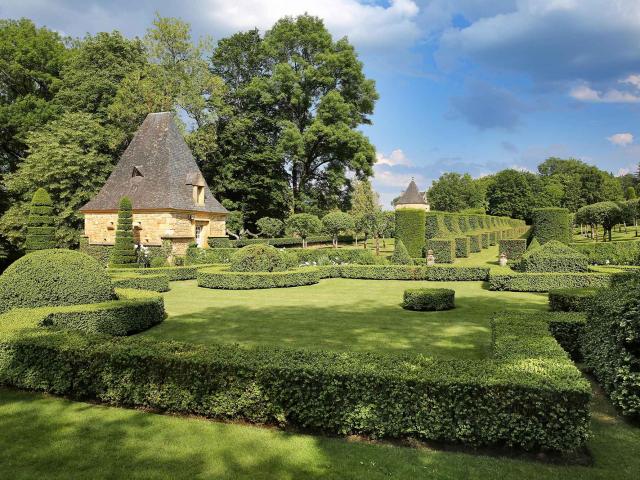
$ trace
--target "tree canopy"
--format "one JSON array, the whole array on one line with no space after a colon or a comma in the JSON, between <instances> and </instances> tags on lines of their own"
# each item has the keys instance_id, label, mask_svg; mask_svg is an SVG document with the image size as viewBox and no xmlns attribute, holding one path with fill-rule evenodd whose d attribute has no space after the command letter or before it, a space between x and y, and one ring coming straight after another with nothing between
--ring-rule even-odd
<instances>
[{"instance_id":1,"label":"tree canopy","mask_svg":"<svg viewBox=\"0 0 640 480\"><path fill-rule=\"evenodd\" d=\"M432 185L427 194L428 199L432 208L442 211L456 212L470 208L484 208L484 193L479 184L473 181L472 177L468 174L463 175L453 172L449 172L441 175L439 179L433 181Z\"/></svg>"}]
</instances>

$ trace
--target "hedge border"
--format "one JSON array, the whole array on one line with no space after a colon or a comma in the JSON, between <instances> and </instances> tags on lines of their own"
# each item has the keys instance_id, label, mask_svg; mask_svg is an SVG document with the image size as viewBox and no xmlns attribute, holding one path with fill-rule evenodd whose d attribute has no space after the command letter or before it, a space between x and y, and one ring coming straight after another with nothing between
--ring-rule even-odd
<instances>
[{"instance_id":1,"label":"hedge border","mask_svg":"<svg viewBox=\"0 0 640 480\"><path fill-rule=\"evenodd\" d=\"M413 289L406 289L403 294L403 299L402 306L404 309L418 311L441 311L455 309L455 291L451 289L441 288L415 288Z\"/></svg>"},{"instance_id":2,"label":"hedge border","mask_svg":"<svg viewBox=\"0 0 640 480\"><path fill-rule=\"evenodd\" d=\"M293 287L310 285L319 283L321 277L318 268L307 267L293 270L270 272L232 272L225 269L221 269L213 268L200 270L197 276L198 286L203 288L237 290Z\"/></svg>"},{"instance_id":3,"label":"hedge border","mask_svg":"<svg viewBox=\"0 0 640 480\"><path fill-rule=\"evenodd\" d=\"M589 287L593 288L608 287L612 279L612 275L607 273L590 272L572 273L527 273L515 272L507 267L492 267L489 276L489 289L496 291L546 292L550 290L561 288L584 288Z\"/></svg>"}]
</instances>

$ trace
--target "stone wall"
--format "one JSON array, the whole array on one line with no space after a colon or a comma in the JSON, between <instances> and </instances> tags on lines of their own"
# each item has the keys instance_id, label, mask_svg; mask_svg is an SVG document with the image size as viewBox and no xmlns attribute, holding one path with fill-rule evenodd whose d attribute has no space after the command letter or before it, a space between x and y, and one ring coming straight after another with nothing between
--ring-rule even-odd
<instances>
[{"instance_id":1,"label":"stone wall","mask_svg":"<svg viewBox=\"0 0 640 480\"><path fill-rule=\"evenodd\" d=\"M397 210L402 209L418 209L428 211L430 211L430 205L428 204L399 204L395 206L396 211Z\"/></svg>"},{"instance_id":2,"label":"stone wall","mask_svg":"<svg viewBox=\"0 0 640 480\"><path fill-rule=\"evenodd\" d=\"M203 212L141 211L133 210L134 233L136 242L146 246L161 246L164 239L171 240L174 245L174 254L185 254L187 246L195 241L195 228L197 223L203 225L203 248L207 248L206 239L211 236L225 236L225 214ZM117 212L100 212L94 213L86 212L85 217L85 234L89 244L105 244L109 245L114 243L117 224Z\"/></svg>"}]
</instances>

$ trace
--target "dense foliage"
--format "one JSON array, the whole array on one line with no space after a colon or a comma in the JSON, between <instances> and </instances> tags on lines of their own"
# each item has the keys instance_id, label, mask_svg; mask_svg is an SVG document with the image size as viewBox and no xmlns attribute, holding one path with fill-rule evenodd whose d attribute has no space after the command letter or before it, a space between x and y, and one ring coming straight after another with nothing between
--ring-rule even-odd
<instances>
[{"instance_id":1,"label":"dense foliage","mask_svg":"<svg viewBox=\"0 0 640 480\"><path fill-rule=\"evenodd\" d=\"M588 288L567 288L563 289L549 290L549 306L552 311L569 312L581 312L586 310L588 302L596 294L597 290Z\"/></svg>"},{"instance_id":2,"label":"dense foliage","mask_svg":"<svg viewBox=\"0 0 640 480\"><path fill-rule=\"evenodd\" d=\"M456 245L454 239L440 239L435 238L426 240L424 248L426 252L432 251L435 258L436 263L451 263L454 261L456 254Z\"/></svg>"},{"instance_id":3,"label":"dense foliage","mask_svg":"<svg viewBox=\"0 0 640 480\"><path fill-rule=\"evenodd\" d=\"M582 350L586 364L592 371L617 408L625 415L640 419L640 373L637 368L640 363L640 310L638 300L640 296L640 284L637 280L609 289L600 290L588 304L586 313L587 317L583 339Z\"/></svg>"},{"instance_id":4,"label":"dense foliage","mask_svg":"<svg viewBox=\"0 0 640 480\"><path fill-rule=\"evenodd\" d=\"M572 237L570 212L566 209L562 208L547 207L549 208L532 209L532 225L533 223L532 235L536 237L542 245L552 240L558 241L566 244L570 242Z\"/></svg>"},{"instance_id":5,"label":"dense foliage","mask_svg":"<svg viewBox=\"0 0 640 480\"><path fill-rule=\"evenodd\" d=\"M460 175L459 173L450 172L442 174L438 180L434 180L427 194L431 207L440 211L458 212L465 209L474 208L480 208L484 211L484 192L478 182L474 182L472 178L469 174Z\"/></svg>"},{"instance_id":6,"label":"dense foliage","mask_svg":"<svg viewBox=\"0 0 640 480\"><path fill-rule=\"evenodd\" d=\"M96 260L80 252L60 249L58 250L40 250L24 256L8 267L0 277L0 313L13 308L86 304L106 301L114 299L114 291L110 278L104 269Z\"/></svg>"},{"instance_id":7,"label":"dense foliage","mask_svg":"<svg viewBox=\"0 0 640 480\"><path fill-rule=\"evenodd\" d=\"M340 435L359 434L375 437L416 437L427 440L461 443L472 446L506 446L534 450L574 451L583 447L589 433L589 404L591 397L589 385L549 333L547 321L534 316L502 316L492 320L491 358L485 361L455 361L424 357L286 349L281 347L257 347L249 350L238 345L222 344L207 346L173 342L159 342L139 335L120 339L70 330L31 330L42 318L33 313L16 324L10 319L0 322L0 383L17 387L42 390L75 398L91 398L117 405L126 405L226 419L296 426Z\"/></svg>"},{"instance_id":8,"label":"dense foliage","mask_svg":"<svg viewBox=\"0 0 640 480\"><path fill-rule=\"evenodd\" d=\"M339 211L334 211L325 215L322 219L322 223L324 231L332 236L332 241L334 248L338 248L338 238L340 234L344 234L354 229L355 225L353 217L347 213Z\"/></svg>"},{"instance_id":9,"label":"dense foliage","mask_svg":"<svg viewBox=\"0 0 640 480\"><path fill-rule=\"evenodd\" d=\"M322 223L316 215L305 213L291 215L286 221L286 229L287 233L295 235L302 239L302 247L306 248L307 244L306 239L310 236L320 232L322 228Z\"/></svg>"},{"instance_id":10,"label":"dense foliage","mask_svg":"<svg viewBox=\"0 0 640 480\"><path fill-rule=\"evenodd\" d=\"M239 290L250 289L257 289L291 287L315 284L319 282L321 277L317 268L309 267L284 271L241 271L221 270L218 268L200 270L197 275L198 282L198 286L206 288Z\"/></svg>"},{"instance_id":11,"label":"dense foliage","mask_svg":"<svg viewBox=\"0 0 640 480\"><path fill-rule=\"evenodd\" d=\"M259 233L263 236L269 238L274 238L280 236L283 231L284 227L284 222L280 219L268 217L261 217L256 223L257 228L259 229Z\"/></svg>"},{"instance_id":12,"label":"dense foliage","mask_svg":"<svg viewBox=\"0 0 640 480\"><path fill-rule=\"evenodd\" d=\"M169 281L169 276L161 273L143 275L136 273L126 272L128 273L121 273L111 274L112 282L115 288L146 290L157 292L166 292L170 290Z\"/></svg>"},{"instance_id":13,"label":"dense foliage","mask_svg":"<svg viewBox=\"0 0 640 480\"><path fill-rule=\"evenodd\" d=\"M38 250L51 249L56 247L55 234L55 219L53 215L53 208L51 198L45 189L41 188L34 193L31 203L27 225L27 235L25 245L25 249L26 253Z\"/></svg>"},{"instance_id":14,"label":"dense foliage","mask_svg":"<svg viewBox=\"0 0 640 480\"><path fill-rule=\"evenodd\" d=\"M412 289L408 289L404 291L402 307L409 310L426 311L436 311L449 310L455 308L455 291L451 289L439 288L416 288Z\"/></svg>"},{"instance_id":15,"label":"dense foliage","mask_svg":"<svg viewBox=\"0 0 640 480\"><path fill-rule=\"evenodd\" d=\"M572 248L586 256L590 264L596 264L603 265L609 263L615 265L627 265L640 264L640 241L625 241L623 242L591 243L577 243L571 244Z\"/></svg>"},{"instance_id":16,"label":"dense foliage","mask_svg":"<svg viewBox=\"0 0 640 480\"><path fill-rule=\"evenodd\" d=\"M425 233L426 211L417 209L398 209L395 213L395 237L403 242L409 254L413 258L423 256L423 251L425 243Z\"/></svg>"},{"instance_id":17,"label":"dense foliage","mask_svg":"<svg viewBox=\"0 0 640 480\"><path fill-rule=\"evenodd\" d=\"M115 238L115 243L110 252L109 266L112 268L134 268L138 266L137 257L134 240L132 212L132 204L128 197L123 197L120 201L119 206L118 217Z\"/></svg>"},{"instance_id":18,"label":"dense foliage","mask_svg":"<svg viewBox=\"0 0 640 480\"><path fill-rule=\"evenodd\" d=\"M555 240L552 240L539 247L527 250L521 257L519 263L519 269L524 272L582 272L587 271L588 267L587 257L568 246Z\"/></svg>"},{"instance_id":19,"label":"dense foliage","mask_svg":"<svg viewBox=\"0 0 640 480\"><path fill-rule=\"evenodd\" d=\"M595 288L608 287L611 283L612 276L608 273L593 273L587 272L577 273L573 272L567 273L553 273L549 272L535 273L526 273L516 272L508 268L499 268L495 267L491 269L489 277L489 290L506 291L539 292L547 292L551 290L565 288Z\"/></svg>"},{"instance_id":20,"label":"dense foliage","mask_svg":"<svg viewBox=\"0 0 640 480\"><path fill-rule=\"evenodd\" d=\"M391 264L406 265L412 265L413 261L401 239L396 239L394 246L394 251L392 255L389 260Z\"/></svg>"},{"instance_id":21,"label":"dense foliage","mask_svg":"<svg viewBox=\"0 0 640 480\"><path fill-rule=\"evenodd\" d=\"M231 257L230 270L234 272L269 272L284 271L294 266L297 262L296 257L284 251L280 251L272 246L264 244L248 245L240 249Z\"/></svg>"},{"instance_id":22,"label":"dense foliage","mask_svg":"<svg viewBox=\"0 0 640 480\"><path fill-rule=\"evenodd\" d=\"M527 240L523 238L519 238L515 239L500 239L498 245L499 253L502 254L502 253L506 254L508 260L516 260L520 258L526 251L527 247Z\"/></svg>"}]
</instances>

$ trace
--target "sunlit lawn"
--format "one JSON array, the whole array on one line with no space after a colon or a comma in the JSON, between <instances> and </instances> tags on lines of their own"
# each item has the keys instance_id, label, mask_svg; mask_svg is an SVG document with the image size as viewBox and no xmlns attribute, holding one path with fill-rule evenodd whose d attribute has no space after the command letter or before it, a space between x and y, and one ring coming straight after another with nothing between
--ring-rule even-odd
<instances>
[{"instance_id":1,"label":"sunlit lawn","mask_svg":"<svg viewBox=\"0 0 640 480\"><path fill-rule=\"evenodd\" d=\"M199 288L195 281L172 283L170 292L164 295L168 318L161 324L143 334L154 338L202 343L223 342L237 343L250 347L262 344L343 351L368 351L415 354L420 353L459 358L482 358L490 342L489 322L493 312L504 310L530 310L547 308L547 299L545 294L488 291L482 282L419 282L328 279L316 285L292 288L243 291L230 291ZM421 286L451 288L456 291L456 309L444 312L415 312L402 309L401 304L404 289Z\"/></svg>"},{"instance_id":2,"label":"sunlit lawn","mask_svg":"<svg viewBox=\"0 0 640 480\"><path fill-rule=\"evenodd\" d=\"M626 228L622 227L622 228L615 227L612 231L612 241L635 241L640 240L640 237L636 236L636 228L632 225ZM585 237L580 234L580 229L574 229L574 233L572 241L575 243L596 243L594 238ZM603 242L604 236L604 230L600 227L597 234L597 242ZM640 227L638 227L638 231L640 234Z\"/></svg>"}]
</instances>

